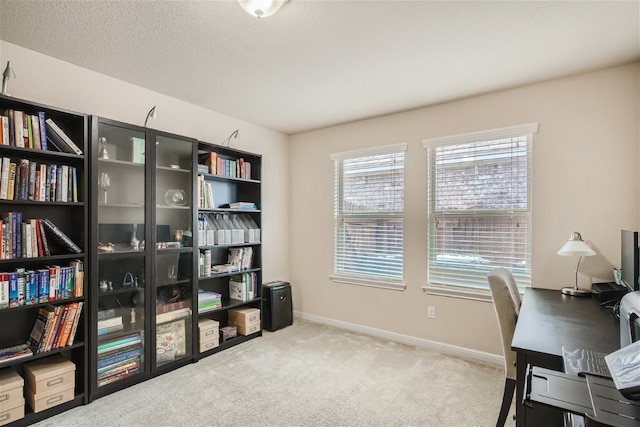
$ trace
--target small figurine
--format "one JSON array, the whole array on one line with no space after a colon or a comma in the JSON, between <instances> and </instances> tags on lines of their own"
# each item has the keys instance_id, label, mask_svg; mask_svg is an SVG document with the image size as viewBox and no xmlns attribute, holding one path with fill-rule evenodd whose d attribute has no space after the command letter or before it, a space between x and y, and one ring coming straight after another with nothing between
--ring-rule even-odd
<instances>
[{"instance_id":1,"label":"small figurine","mask_svg":"<svg viewBox=\"0 0 640 427\"><path fill-rule=\"evenodd\" d=\"M107 151L107 142L105 137L100 137L99 140L100 150L98 158L101 159L107 160L109 159L109 155Z\"/></svg>"}]
</instances>

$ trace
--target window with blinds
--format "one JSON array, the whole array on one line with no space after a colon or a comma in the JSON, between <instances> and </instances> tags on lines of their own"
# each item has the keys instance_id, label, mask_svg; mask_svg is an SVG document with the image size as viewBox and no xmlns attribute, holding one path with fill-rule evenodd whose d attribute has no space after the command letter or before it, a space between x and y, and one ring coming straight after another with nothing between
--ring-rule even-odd
<instances>
[{"instance_id":1,"label":"window with blinds","mask_svg":"<svg viewBox=\"0 0 640 427\"><path fill-rule=\"evenodd\" d=\"M523 288L531 284L531 169L532 136L537 130L537 124L526 125L424 141L428 157L428 260L428 286L448 290L453 294L477 293L488 295L487 273L495 267L503 267L511 270L519 286Z\"/></svg>"},{"instance_id":2,"label":"window with blinds","mask_svg":"<svg viewBox=\"0 0 640 427\"><path fill-rule=\"evenodd\" d=\"M395 145L362 150L332 154L331 158L334 162L334 265L333 280L350 283L395 288L403 288L403 228L404 206L404 155L406 144Z\"/></svg>"}]
</instances>

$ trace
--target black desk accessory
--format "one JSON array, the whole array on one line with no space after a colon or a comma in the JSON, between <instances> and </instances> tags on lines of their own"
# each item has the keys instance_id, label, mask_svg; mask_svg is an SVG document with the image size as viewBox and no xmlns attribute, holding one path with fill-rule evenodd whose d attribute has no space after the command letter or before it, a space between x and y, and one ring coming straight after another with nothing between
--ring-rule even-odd
<instances>
[{"instance_id":1,"label":"black desk accessory","mask_svg":"<svg viewBox=\"0 0 640 427\"><path fill-rule=\"evenodd\" d=\"M594 283L592 286L592 293L600 303L612 302L616 302L620 300L629 290L624 286L618 285L613 282L604 282L602 283Z\"/></svg>"}]
</instances>

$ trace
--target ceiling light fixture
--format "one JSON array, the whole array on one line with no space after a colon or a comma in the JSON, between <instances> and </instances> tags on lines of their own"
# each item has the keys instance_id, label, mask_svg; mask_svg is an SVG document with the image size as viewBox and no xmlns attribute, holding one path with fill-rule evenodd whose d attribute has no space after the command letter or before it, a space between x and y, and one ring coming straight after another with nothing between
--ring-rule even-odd
<instances>
[{"instance_id":1,"label":"ceiling light fixture","mask_svg":"<svg viewBox=\"0 0 640 427\"><path fill-rule=\"evenodd\" d=\"M238 0L238 2L243 9L249 14L258 18L262 18L270 16L276 13L283 5L290 0L284 0L280 1L276 0Z\"/></svg>"}]
</instances>

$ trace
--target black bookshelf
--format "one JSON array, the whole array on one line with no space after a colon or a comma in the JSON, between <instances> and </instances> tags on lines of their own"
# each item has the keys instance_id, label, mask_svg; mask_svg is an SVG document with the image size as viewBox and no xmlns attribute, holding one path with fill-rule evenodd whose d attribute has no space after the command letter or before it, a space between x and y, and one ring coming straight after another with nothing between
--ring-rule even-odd
<instances>
[{"instance_id":1,"label":"black bookshelf","mask_svg":"<svg viewBox=\"0 0 640 427\"><path fill-rule=\"evenodd\" d=\"M237 219L233 226L252 224L259 231L261 227L261 167L262 157L257 154L222 146L200 142L198 146L198 164L196 181L200 188L193 197L199 197L196 240L198 249L199 262L195 267L198 274L198 288L203 290L220 294L222 307L197 313L198 320L209 319L216 320L221 328L229 325L228 310L235 308L261 308L262 258L261 235L234 239L229 240L228 236L223 236L219 229L224 229L225 219ZM205 250L210 256L211 265L227 264L230 250L250 247L252 254L252 261L249 267L227 272L206 272L210 265L203 265ZM230 299L229 280L243 274L251 275L257 284L254 297L244 300ZM228 341L220 342L218 347L196 354L199 359L263 335L261 331L245 336L240 335ZM244 202L253 204L252 209L230 207L231 203ZM214 200L206 199L205 192Z\"/></svg>"},{"instance_id":2,"label":"black bookshelf","mask_svg":"<svg viewBox=\"0 0 640 427\"><path fill-rule=\"evenodd\" d=\"M27 278L16 307L0 307L0 324L12 326L0 329L0 349L26 343L31 333L40 309L47 307L58 307L61 315L65 306L73 304L76 308L82 303L75 330L68 329L73 338L61 339L56 348L46 351L36 351L32 356L0 362L0 370L14 370L24 378L26 364L60 355L75 365L75 379L72 399L37 413L25 402L24 416L10 425L28 425L88 402L88 381L86 371L88 360L88 301L90 294L86 278L75 271L87 271L90 266L84 250L88 247L88 196L86 182L88 167L88 119L87 115L0 94L0 115L6 117L7 131L2 133L0 152L1 163L16 164L16 173L19 164L30 165L26 176L22 175L18 183L7 174L0 182L0 210L3 214L2 245L0 256L0 271L5 272L41 270L41 275L31 287ZM52 145L42 146L49 131L40 132L41 125L45 119L52 119L81 150L83 154L71 154L57 151ZM43 277L67 266L77 260L82 264L81 269L75 270L67 283L72 288L64 289L62 284L54 289L52 285L45 297ZM41 235L37 221L47 218L80 248L80 253L74 253L62 244L56 243L50 234ZM19 213L24 224L17 228L15 223L8 228L8 212ZM62 320L49 331L52 337L63 333L64 318L58 317ZM66 187L66 193L51 191L52 182ZM19 117L23 117L22 140L16 129ZM50 255L45 255L43 245L44 239L49 243ZM68 315L69 323L75 320L73 315Z\"/></svg>"}]
</instances>

